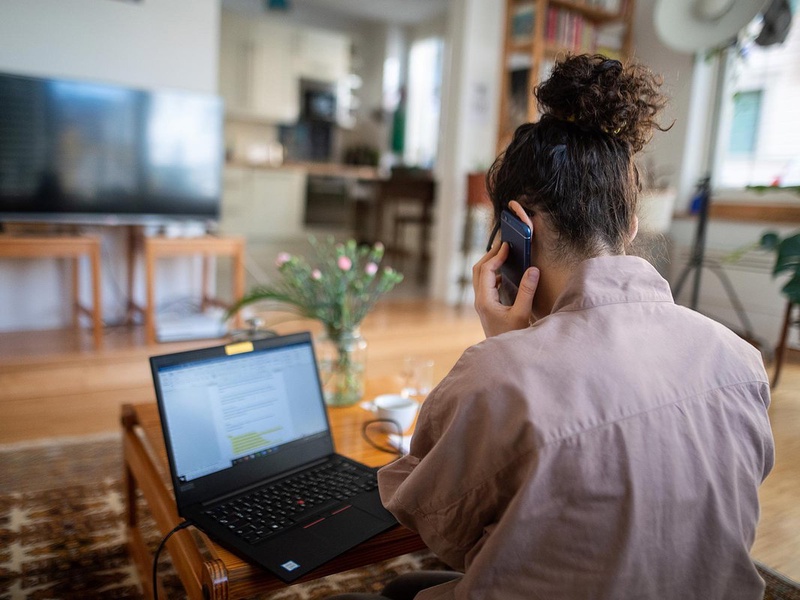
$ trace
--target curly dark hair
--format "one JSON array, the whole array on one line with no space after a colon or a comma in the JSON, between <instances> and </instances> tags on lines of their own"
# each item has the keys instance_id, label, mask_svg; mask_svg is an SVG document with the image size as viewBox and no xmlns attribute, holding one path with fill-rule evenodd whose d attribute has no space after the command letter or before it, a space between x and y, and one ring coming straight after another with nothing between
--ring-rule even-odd
<instances>
[{"instance_id":1,"label":"curly dark hair","mask_svg":"<svg viewBox=\"0 0 800 600\"><path fill-rule=\"evenodd\" d=\"M517 200L528 212L543 212L559 235L558 251L564 256L579 260L605 252L622 253L630 241L630 227L637 208L640 187L638 170L632 158L649 142L653 129L666 130L655 119L666 104L666 98L658 91L662 81L644 66L636 64L628 65L601 55L583 54L569 57L554 66L551 76L534 90L542 115L539 121L520 125L506 149L495 161L487 175L487 187L494 206L496 220L510 200Z\"/></svg>"}]
</instances>

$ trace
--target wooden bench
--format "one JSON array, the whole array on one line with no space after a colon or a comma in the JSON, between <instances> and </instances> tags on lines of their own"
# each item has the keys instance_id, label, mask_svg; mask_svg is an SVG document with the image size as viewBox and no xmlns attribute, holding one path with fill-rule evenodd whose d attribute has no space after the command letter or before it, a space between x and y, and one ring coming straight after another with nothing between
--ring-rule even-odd
<instances>
[{"instance_id":1,"label":"wooden bench","mask_svg":"<svg viewBox=\"0 0 800 600\"><path fill-rule=\"evenodd\" d=\"M144 315L146 342L156 343L155 304L155 277L157 259L165 257L174 256L203 256L203 263L201 311L210 305L226 306L209 291L209 258L213 256L230 256L233 262L233 299L238 300L243 296L245 283L244 264L245 240L239 237L223 237L204 236L191 238L144 237L144 246L146 286L146 303Z\"/></svg>"},{"instance_id":2,"label":"wooden bench","mask_svg":"<svg viewBox=\"0 0 800 600\"><path fill-rule=\"evenodd\" d=\"M80 314L87 314L92 320L94 343L96 348L102 347L103 335L100 268L101 262L100 250L101 246L99 237L83 235L5 235L0 235L0 258L12 259L63 258L72 259L72 318L75 327L80 327ZM79 261L80 257L88 257L90 262L92 286L92 308L87 310L79 301L80 291L79 280L80 276Z\"/></svg>"}]
</instances>

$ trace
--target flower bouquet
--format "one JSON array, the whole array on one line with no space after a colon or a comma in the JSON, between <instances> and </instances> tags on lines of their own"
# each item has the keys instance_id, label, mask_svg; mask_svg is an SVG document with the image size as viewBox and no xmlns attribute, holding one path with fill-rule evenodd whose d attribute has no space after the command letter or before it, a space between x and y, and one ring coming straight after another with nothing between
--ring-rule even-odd
<instances>
[{"instance_id":1,"label":"flower bouquet","mask_svg":"<svg viewBox=\"0 0 800 600\"><path fill-rule=\"evenodd\" d=\"M360 334L359 325L380 297L404 279L402 275L390 267L380 267L385 247L379 242L373 246L357 244L353 239L340 244L331 239L321 242L312 237L310 241L314 256L310 259L281 252L276 259L279 277L275 283L254 288L230 309L231 314L245 306L264 301L270 301L291 307L299 315L320 321L324 327L326 337L318 343L320 367L327 404L340 406L355 404L363 395L363 377L366 344Z\"/></svg>"}]
</instances>

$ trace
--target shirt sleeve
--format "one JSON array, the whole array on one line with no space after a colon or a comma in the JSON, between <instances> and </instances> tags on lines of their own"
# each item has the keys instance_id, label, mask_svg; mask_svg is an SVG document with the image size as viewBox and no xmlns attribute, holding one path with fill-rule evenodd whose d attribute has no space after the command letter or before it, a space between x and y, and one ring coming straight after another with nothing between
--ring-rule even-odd
<instances>
[{"instance_id":1,"label":"shirt sleeve","mask_svg":"<svg viewBox=\"0 0 800 600\"><path fill-rule=\"evenodd\" d=\"M379 487L384 505L404 525L418 532L428 547L453 568L464 570L470 559L519 487L522 473L528 466L523 419L512 418L519 392L501 387L494 391L486 376L496 368L479 360L484 353L469 349L450 373L426 400L420 413L409 454L385 467L379 473ZM499 440L511 441L518 440L519 444L499 443Z\"/></svg>"}]
</instances>

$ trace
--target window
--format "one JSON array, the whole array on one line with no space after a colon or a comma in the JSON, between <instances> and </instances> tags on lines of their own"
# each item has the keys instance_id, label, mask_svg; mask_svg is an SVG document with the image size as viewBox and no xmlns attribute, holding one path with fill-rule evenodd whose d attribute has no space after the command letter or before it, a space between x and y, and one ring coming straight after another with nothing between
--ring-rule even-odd
<instances>
[{"instance_id":1,"label":"window","mask_svg":"<svg viewBox=\"0 0 800 600\"><path fill-rule=\"evenodd\" d=\"M739 157L743 155L752 156L755 151L763 90L738 92L733 95L733 110L728 148L728 155Z\"/></svg>"},{"instance_id":2,"label":"window","mask_svg":"<svg viewBox=\"0 0 800 600\"><path fill-rule=\"evenodd\" d=\"M740 189L750 186L800 186L800 68L800 20L796 15L784 43L764 47L751 43L741 45L737 52L730 52L723 90L717 161L715 166L716 188ZM760 30L760 23L753 25L756 33Z\"/></svg>"},{"instance_id":3,"label":"window","mask_svg":"<svg viewBox=\"0 0 800 600\"><path fill-rule=\"evenodd\" d=\"M410 50L409 67L408 96L404 160L406 164L429 168L433 167L437 156L440 112L443 51L443 42L441 38L434 37L421 39L413 43Z\"/></svg>"}]
</instances>

